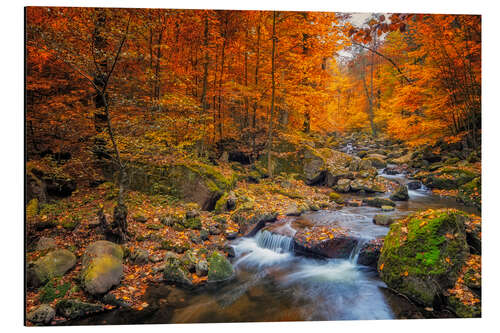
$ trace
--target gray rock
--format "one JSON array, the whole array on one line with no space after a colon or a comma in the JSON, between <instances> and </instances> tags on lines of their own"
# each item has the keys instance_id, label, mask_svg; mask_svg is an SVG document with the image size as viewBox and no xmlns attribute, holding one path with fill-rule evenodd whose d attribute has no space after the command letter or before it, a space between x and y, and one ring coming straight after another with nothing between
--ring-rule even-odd
<instances>
[{"instance_id":1,"label":"gray rock","mask_svg":"<svg viewBox=\"0 0 500 333\"><path fill-rule=\"evenodd\" d=\"M148 263L149 259L149 253L147 250L138 248L140 249L138 249L134 250L130 255L130 259L133 264L138 265L143 265Z\"/></svg>"},{"instance_id":2,"label":"gray rock","mask_svg":"<svg viewBox=\"0 0 500 333\"><path fill-rule=\"evenodd\" d=\"M379 225L384 226L388 226L394 222L393 218L391 216L383 214L376 214L373 219L373 223Z\"/></svg>"},{"instance_id":3,"label":"gray rock","mask_svg":"<svg viewBox=\"0 0 500 333\"><path fill-rule=\"evenodd\" d=\"M337 192L345 193L349 192L351 188L350 183L351 185L351 180L346 178L342 178L344 179L339 179L337 183L334 188Z\"/></svg>"},{"instance_id":4,"label":"gray rock","mask_svg":"<svg viewBox=\"0 0 500 333\"><path fill-rule=\"evenodd\" d=\"M44 324L46 325L50 323L54 317L56 312L55 311L52 307L47 304L43 304L28 313L26 318L31 322L37 324Z\"/></svg>"},{"instance_id":5,"label":"gray rock","mask_svg":"<svg viewBox=\"0 0 500 333\"><path fill-rule=\"evenodd\" d=\"M285 211L285 215L290 216L299 216L301 213L296 203L292 202L287 207Z\"/></svg>"},{"instance_id":6,"label":"gray rock","mask_svg":"<svg viewBox=\"0 0 500 333\"><path fill-rule=\"evenodd\" d=\"M199 260L198 263L196 263L195 271L198 276L206 276L208 273L208 262L205 260Z\"/></svg>"}]
</instances>

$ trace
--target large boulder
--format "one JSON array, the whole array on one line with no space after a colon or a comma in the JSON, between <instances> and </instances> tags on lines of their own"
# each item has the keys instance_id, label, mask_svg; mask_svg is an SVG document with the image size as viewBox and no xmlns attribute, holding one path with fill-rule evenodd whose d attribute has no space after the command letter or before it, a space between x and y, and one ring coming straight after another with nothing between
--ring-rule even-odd
<instances>
[{"instance_id":1,"label":"large boulder","mask_svg":"<svg viewBox=\"0 0 500 333\"><path fill-rule=\"evenodd\" d=\"M100 240L102 241L97 241L88 246L82 259L82 267L81 280L83 288L89 293L93 295L103 294L110 290L113 287L119 284L123 275L123 258L124 254L121 246L108 241Z\"/></svg>"},{"instance_id":2,"label":"large boulder","mask_svg":"<svg viewBox=\"0 0 500 333\"><path fill-rule=\"evenodd\" d=\"M448 289L454 286L460 270L464 264L469 254L469 247L467 243L465 226L466 214L455 210L431 210L414 214L392 225L388 234L385 239L378 265L379 275L388 286L409 297L415 301L425 306L438 306L443 303L443 299Z\"/></svg>"},{"instance_id":3,"label":"large boulder","mask_svg":"<svg viewBox=\"0 0 500 333\"><path fill-rule=\"evenodd\" d=\"M50 252L33 263L28 263L27 274L27 286L36 288L44 284L54 277L61 277L69 270L75 266L76 262L76 256L71 252L64 249L61 249Z\"/></svg>"},{"instance_id":4,"label":"large boulder","mask_svg":"<svg viewBox=\"0 0 500 333\"><path fill-rule=\"evenodd\" d=\"M229 280L234 277L234 270L231 264L226 257L222 254L218 252L214 251L208 259L208 282L220 282Z\"/></svg>"},{"instance_id":5,"label":"large boulder","mask_svg":"<svg viewBox=\"0 0 500 333\"><path fill-rule=\"evenodd\" d=\"M334 228L323 226L313 226L315 227L301 229L293 236L293 246L294 250L297 254L331 258L348 258L358 242L358 240L347 232L339 228Z\"/></svg>"},{"instance_id":6,"label":"large boulder","mask_svg":"<svg viewBox=\"0 0 500 333\"><path fill-rule=\"evenodd\" d=\"M186 163L181 162L163 165L142 164L135 162L130 164L127 173L129 180L129 188L151 194L168 194L183 200L197 203L204 210L213 210L217 201L225 192L230 190L235 185L236 177L232 174L227 176L214 166L198 162ZM112 167L108 167L103 170L107 178L118 178L118 171Z\"/></svg>"}]
</instances>

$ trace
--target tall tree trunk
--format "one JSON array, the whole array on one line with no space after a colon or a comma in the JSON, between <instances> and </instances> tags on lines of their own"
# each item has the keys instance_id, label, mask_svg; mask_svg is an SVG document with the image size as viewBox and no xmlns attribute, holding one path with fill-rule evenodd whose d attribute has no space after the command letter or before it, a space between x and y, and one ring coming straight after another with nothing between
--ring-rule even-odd
<instances>
[{"instance_id":1,"label":"tall tree trunk","mask_svg":"<svg viewBox=\"0 0 500 333\"><path fill-rule=\"evenodd\" d=\"M274 111L275 93L275 63L276 41L277 37L276 36L276 11L273 11L273 15L272 38L272 56L271 60L272 62L271 75L272 83L271 104L270 113L268 134L267 147L267 164L268 174L271 179L273 175L271 156L272 146L272 135Z\"/></svg>"},{"instance_id":2,"label":"tall tree trunk","mask_svg":"<svg viewBox=\"0 0 500 333\"><path fill-rule=\"evenodd\" d=\"M218 104L218 117L219 123L218 121L219 140L223 140L223 113L221 100L222 96L222 88L224 71L225 55L225 49L227 41L225 36L224 35L224 40L222 45L221 56L221 70L219 82Z\"/></svg>"},{"instance_id":3,"label":"tall tree trunk","mask_svg":"<svg viewBox=\"0 0 500 333\"><path fill-rule=\"evenodd\" d=\"M244 61L244 85L246 89L248 86L248 29L246 29L245 40ZM249 108L249 101L247 93L249 92L245 91L244 103L245 109L245 114L243 124L243 128L245 128L248 126Z\"/></svg>"},{"instance_id":4,"label":"tall tree trunk","mask_svg":"<svg viewBox=\"0 0 500 333\"><path fill-rule=\"evenodd\" d=\"M255 74L254 81L255 85L254 89L257 90L258 88L258 84L260 61L260 51L261 31L261 27L260 22L257 27L257 46L256 55ZM256 114L258 103L258 101L256 97L253 104L252 125L253 132L252 139L252 155L254 162L257 158L256 143Z\"/></svg>"},{"instance_id":5,"label":"tall tree trunk","mask_svg":"<svg viewBox=\"0 0 500 333\"><path fill-rule=\"evenodd\" d=\"M207 97L208 72L209 59L208 46L208 26L209 28L208 21L208 13L206 13L204 24L204 42L203 40L204 51L203 70L202 89L200 101L201 104L202 116L206 118L208 108ZM206 123L204 119L203 124L203 134L205 134Z\"/></svg>"}]
</instances>

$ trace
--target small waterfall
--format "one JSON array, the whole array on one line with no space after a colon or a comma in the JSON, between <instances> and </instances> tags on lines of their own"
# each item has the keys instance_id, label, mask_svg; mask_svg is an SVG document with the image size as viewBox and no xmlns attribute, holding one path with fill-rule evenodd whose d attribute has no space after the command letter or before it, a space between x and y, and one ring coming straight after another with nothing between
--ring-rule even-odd
<instances>
[{"instance_id":1,"label":"small waterfall","mask_svg":"<svg viewBox=\"0 0 500 333\"><path fill-rule=\"evenodd\" d=\"M277 234L265 230L263 231L259 231L255 236L256 242L259 247L269 249L274 251L278 253L288 253L293 251L293 239L290 237Z\"/></svg>"},{"instance_id":2,"label":"small waterfall","mask_svg":"<svg viewBox=\"0 0 500 333\"><path fill-rule=\"evenodd\" d=\"M368 240L363 239L359 239L356 244L356 245L353 249L349 257L349 261L354 264L356 264L358 260L360 252L367 241Z\"/></svg>"}]
</instances>

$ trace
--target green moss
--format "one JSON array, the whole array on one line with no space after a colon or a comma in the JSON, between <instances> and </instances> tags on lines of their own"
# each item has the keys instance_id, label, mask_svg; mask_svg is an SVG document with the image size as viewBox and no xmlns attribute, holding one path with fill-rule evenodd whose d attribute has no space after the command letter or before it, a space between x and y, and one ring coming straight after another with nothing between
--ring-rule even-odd
<instances>
[{"instance_id":1,"label":"green moss","mask_svg":"<svg viewBox=\"0 0 500 333\"><path fill-rule=\"evenodd\" d=\"M226 191L226 193L224 193L216 203L215 206L215 213L220 213L226 210L227 200L229 195Z\"/></svg>"},{"instance_id":2,"label":"green moss","mask_svg":"<svg viewBox=\"0 0 500 333\"><path fill-rule=\"evenodd\" d=\"M122 264L120 260L116 257L112 255L102 255L95 258L86 270L82 273L82 279L85 284L95 279L99 276L119 268Z\"/></svg>"},{"instance_id":3,"label":"green moss","mask_svg":"<svg viewBox=\"0 0 500 333\"><path fill-rule=\"evenodd\" d=\"M78 215L71 215L66 217L62 220L61 225L62 227L68 230L74 230L82 220L82 217Z\"/></svg>"},{"instance_id":4,"label":"green moss","mask_svg":"<svg viewBox=\"0 0 500 333\"><path fill-rule=\"evenodd\" d=\"M43 287L39 289L40 293L39 294L39 303L49 303L53 301L58 298L63 298L71 287L71 284L68 282L61 284L60 279L54 278L47 282Z\"/></svg>"},{"instance_id":5,"label":"green moss","mask_svg":"<svg viewBox=\"0 0 500 333\"><path fill-rule=\"evenodd\" d=\"M37 198L33 198L35 199L30 200L26 207L26 214L27 218L31 218L35 217L38 213L39 209L39 203Z\"/></svg>"},{"instance_id":6,"label":"green moss","mask_svg":"<svg viewBox=\"0 0 500 333\"><path fill-rule=\"evenodd\" d=\"M161 224L156 224L152 223L145 226L148 227L146 228L153 230L159 230L163 228L163 225Z\"/></svg>"},{"instance_id":7,"label":"green moss","mask_svg":"<svg viewBox=\"0 0 500 333\"><path fill-rule=\"evenodd\" d=\"M233 267L232 266L225 256L217 252L213 252L211 256L208 259L209 268L208 273L208 281L212 282L223 281L228 279L232 277L234 273Z\"/></svg>"},{"instance_id":8,"label":"green moss","mask_svg":"<svg viewBox=\"0 0 500 333\"><path fill-rule=\"evenodd\" d=\"M333 191L329 193L329 197L330 201L334 201L336 203L340 204L344 203L344 201L341 195Z\"/></svg>"},{"instance_id":9,"label":"green moss","mask_svg":"<svg viewBox=\"0 0 500 333\"><path fill-rule=\"evenodd\" d=\"M458 194L458 199L466 205L474 207L480 210L481 208L481 177L476 177L471 181L461 186L460 186Z\"/></svg>"},{"instance_id":10,"label":"green moss","mask_svg":"<svg viewBox=\"0 0 500 333\"><path fill-rule=\"evenodd\" d=\"M440 293L440 289L450 287L455 279L469 252L466 241L464 221L462 212L441 210L428 213L423 215L415 214L409 218L406 223L402 222L391 225L388 235L386 236L379 261L379 271L382 278L389 286L427 305L431 305L435 297Z\"/></svg>"},{"instance_id":11,"label":"green moss","mask_svg":"<svg viewBox=\"0 0 500 333\"><path fill-rule=\"evenodd\" d=\"M481 303L471 304L464 304L456 297L453 296L448 298L448 301L451 306L455 311L458 316L462 318L476 318L481 316Z\"/></svg>"},{"instance_id":12,"label":"green moss","mask_svg":"<svg viewBox=\"0 0 500 333\"><path fill-rule=\"evenodd\" d=\"M186 228L200 230L202 227L201 219L198 217L192 217L194 218L185 219L183 226Z\"/></svg>"}]
</instances>

